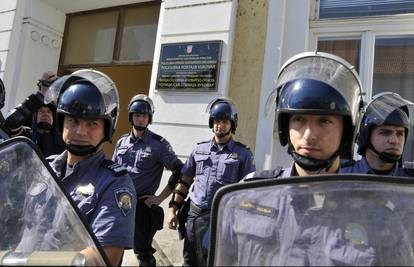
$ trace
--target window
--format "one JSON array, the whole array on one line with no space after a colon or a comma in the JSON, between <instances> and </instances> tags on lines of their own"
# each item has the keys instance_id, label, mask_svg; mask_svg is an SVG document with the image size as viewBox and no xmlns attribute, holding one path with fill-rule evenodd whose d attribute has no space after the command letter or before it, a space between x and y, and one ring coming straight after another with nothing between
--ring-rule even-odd
<instances>
[{"instance_id":1,"label":"window","mask_svg":"<svg viewBox=\"0 0 414 267\"><path fill-rule=\"evenodd\" d=\"M320 0L319 15L320 20L321 19L343 18L362 17L384 15L392 15L401 14L414 13L414 0L345 0Z\"/></svg>"},{"instance_id":2,"label":"window","mask_svg":"<svg viewBox=\"0 0 414 267\"><path fill-rule=\"evenodd\" d=\"M378 36L375 41L374 71L373 74L373 94L375 94L386 91L393 91L410 100L414 100L414 36L388 37Z\"/></svg>"},{"instance_id":3,"label":"window","mask_svg":"<svg viewBox=\"0 0 414 267\"><path fill-rule=\"evenodd\" d=\"M355 66L361 78L363 88L366 93L366 101L370 100L372 96L385 91L395 92L414 103L414 0L352 0L346 1L324 0L314 0L314 3L319 4L319 15L314 16L310 23L309 51L316 50L332 53L345 59ZM404 160L414 164L414 131L410 131L406 144ZM377 15L390 15L394 15L378 17Z\"/></svg>"},{"instance_id":4,"label":"window","mask_svg":"<svg viewBox=\"0 0 414 267\"><path fill-rule=\"evenodd\" d=\"M336 40L333 38L321 38L318 42L318 51L334 54L344 59L354 66L357 72L359 72L360 50L361 40L357 38L353 38L348 40L342 39Z\"/></svg>"},{"instance_id":5,"label":"window","mask_svg":"<svg viewBox=\"0 0 414 267\"><path fill-rule=\"evenodd\" d=\"M160 5L158 1L143 3L134 5L70 14L68 15L65 31L65 35L60 67L82 67L94 65L112 65L152 63L154 52Z\"/></svg>"}]
</instances>

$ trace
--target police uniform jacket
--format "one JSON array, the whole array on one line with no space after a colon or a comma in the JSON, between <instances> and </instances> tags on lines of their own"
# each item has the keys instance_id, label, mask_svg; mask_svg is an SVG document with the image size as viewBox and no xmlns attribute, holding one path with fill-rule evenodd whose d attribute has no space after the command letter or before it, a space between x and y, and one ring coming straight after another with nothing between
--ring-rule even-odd
<instances>
[{"instance_id":1,"label":"police uniform jacket","mask_svg":"<svg viewBox=\"0 0 414 267\"><path fill-rule=\"evenodd\" d=\"M361 160L356 161L352 166L346 167L340 169L340 173L350 173L371 174L375 174L369 165L365 156L363 156ZM387 174L390 176L397 176L410 177L413 176L409 174L406 170L406 169L402 168L399 162L397 162L390 172Z\"/></svg>"},{"instance_id":2,"label":"police uniform jacket","mask_svg":"<svg viewBox=\"0 0 414 267\"><path fill-rule=\"evenodd\" d=\"M310 199L306 196L296 195L292 197L290 186L285 186L279 191L268 191L253 195L251 190L247 190L241 195L239 205L224 213L219 229L221 229L220 248L226 248L225 256L219 264L226 265L233 265L238 264L243 266L252 265L265 266L286 265L307 266L318 265L327 266L368 265L389 264L395 261L397 265L404 265L412 263L414 256L412 248L405 236L406 230L398 218L394 205L389 205L389 200L377 195L369 196L365 194L360 197L365 201L355 200L351 203L346 192L339 194L324 193L321 198ZM293 176L292 167L249 174L243 181L250 181L269 178L285 178ZM366 223L371 222L370 216L383 219L375 221L375 225ZM360 214L364 209L371 212ZM382 244L381 240L387 240L387 244ZM349 212L343 214L344 209Z\"/></svg>"},{"instance_id":3,"label":"police uniform jacket","mask_svg":"<svg viewBox=\"0 0 414 267\"><path fill-rule=\"evenodd\" d=\"M83 213L98 241L103 246L108 246L129 248L133 248L133 241L135 214L136 196L133 184L127 173L121 169L111 161L105 159L105 154L101 151L75 164L72 173L67 176L63 173L66 167L67 155L67 150L61 154L55 157L50 164L53 169L62 180L63 185L66 191L72 198L74 202L82 213Z\"/></svg>"},{"instance_id":4,"label":"police uniform jacket","mask_svg":"<svg viewBox=\"0 0 414 267\"><path fill-rule=\"evenodd\" d=\"M207 209L211 206L214 195L219 188L225 185L238 182L247 174L255 171L255 167L252 153L248 147L238 142L231 140L221 148L215 143L214 139L204 142L198 143L191 153L182 170L182 174L190 177L194 177L194 183L190 197L192 202L200 208Z\"/></svg>"},{"instance_id":5,"label":"police uniform jacket","mask_svg":"<svg viewBox=\"0 0 414 267\"><path fill-rule=\"evenodd\" d=\"M113 161L118 163L127 168L127 170L133 181L137 194L141 195L146 194L155 194L160 184L164 167L170 170L178 159L169 142L162 137L146 129L142 137L136 139L132 133L124 135L118 140L113 157Z\"/></svg>"}]
</instances>

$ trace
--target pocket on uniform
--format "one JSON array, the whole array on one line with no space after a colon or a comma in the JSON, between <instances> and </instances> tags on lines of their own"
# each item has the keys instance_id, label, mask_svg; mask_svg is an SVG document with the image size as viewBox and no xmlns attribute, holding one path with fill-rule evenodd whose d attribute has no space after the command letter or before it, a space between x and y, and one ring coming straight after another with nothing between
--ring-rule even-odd
<instances>
[{"instance_id":1,"label":"pocket on uniform","mask_svg":"<svg viewBox=\"0 0 414 267\"><path fill-rule=\"evenodd\" d=\"M238 220L234 220L233 225L233 229L235 233L245 235L250 235L259 238L264 238L270 240L279 241L278 233L276 230L277 227L275 218L264 216L251 212L241 209L236 209L235 212L235 218L239 218Z\"/></svg>"},{"instance_id":2,"label":"pocket on uniform","mask_svg":"<svg viewBox=\"0 0 414 267\"><path fill-rule=\"evenodd\" d=\"M238 170L240 162L237 160L233 159L229 159L223 162L225 163L221 166L222 169L220 173L222 174L217 176L217 181L223 184L228 184L237 182L244 177L238 177Z\"/></svg>"},{"instance_id":3,"label":"pocket on uniform","mask_svg":"<svg viewBox=\"0 0 414 267\"><path fill-rule=\"evenodd\" d=\"M204 169L208 167L209 161L209 155L199 154L195 154L194 159L196 163L196 175L200 175L204 173Z\"/></svg>"},{"instance_id":4,"label":"pocket on uniform","mask_svg":"<svg viewBox=\"0 0 414 267\"><path fill-rule=\"evenodd\" d=\"M93 195L87 196L77 196L81 198L81 199L77 206L84 214L88 214L95 208L97 200L97 197L95 193L91 194Z\"/></svg>"}]
</instances>

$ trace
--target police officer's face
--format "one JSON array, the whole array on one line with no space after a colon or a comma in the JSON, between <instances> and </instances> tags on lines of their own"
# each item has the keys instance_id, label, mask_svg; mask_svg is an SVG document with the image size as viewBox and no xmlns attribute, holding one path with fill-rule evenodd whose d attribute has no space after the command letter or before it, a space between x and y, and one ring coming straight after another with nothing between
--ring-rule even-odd
<instances>
[{"instance_id":1,"label":"police officer's face","mask_svg":"<svg viewBox=\"0 0 414 267\"><path fill-rule=\"evenodd\" d=\"M52 126L53 122L53 114L51 110L47 107L41 107L37 112L37 123L41 122L45 122L51 124Z\"/></svg>"},{"instance_id":2,"label":"police officer's face","mask_svg":"<svg viewBox=\"0 0 414 267\"><path fill-rule=\"evenodd\" d=\"M297 153L303 156L321 160L325 160L332 156L339 148L343 131L343 116L327 115L306 115L296 114L289 117L289 134L292 145Z\"/></svg>"},{"instance_id":3,"label":"police officer's face","mask_svg":"<svg viewBox=\"0 0 414 267\"><path fill-rule=\"evenodd\" d=\"M147 113L133 113L132 115L133 123L135 126L146 127L148 125L149 121L149 114Z\"/></svg>"},{"instance_id":4,"label":"police officer's face","mask_svg":"<svg viewBox=\"0 0 414 267\"><path fill-rule=\"evenodd\" d=\"M379 126L375 126L371 132L371 136L370 139L371 143L378 152L384 152L395 155L402 155L404 146L405 136L405 128L400 126L386 125L381 125Z\"/></svg>"},{"instance_id":5,"label":"police officer's face","mask_svg":"<svg viewBox=\"0 0 414 267\"><path fill-rule=\"evenodd\" d=\"M214 133L227 133L231 131L231 120L214 119L213 124L213 129Z\"/></svg>"},{"instance_id":6,"label":"police officer's face","mask_svg":"<svg viewBox=\"0 0 414 267\"><path fill-rule=\"evenodd\" d=\"M64 118L63 133L62 137L65 143L68 144L86 146L90 145L95 146L104 138L104 120L102 119L91 120L75 118L66 115Z\"/></svg>"}]
</instances>

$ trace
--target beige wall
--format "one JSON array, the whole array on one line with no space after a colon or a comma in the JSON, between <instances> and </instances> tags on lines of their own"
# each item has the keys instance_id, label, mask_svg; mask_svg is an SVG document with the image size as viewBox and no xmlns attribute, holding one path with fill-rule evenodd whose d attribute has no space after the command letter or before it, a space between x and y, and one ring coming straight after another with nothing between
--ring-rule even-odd
<instances>
[{"instance_id":1,"label":"beige wall","mask_svg":"<svg viewBox=\"0 0 414 267\"><path fill-rule=\"evenodd\" d=\"M238 6L234 48L230 82L229 95L236 103L239 111L239 124L236 133L236 139L241 142L249 146L254 150L256 139L256 133L260 96L260 91L262 79L264 56L266 36L268 5L268 1L247 1L241 0Z\"/></svg>"}]
</instances>

